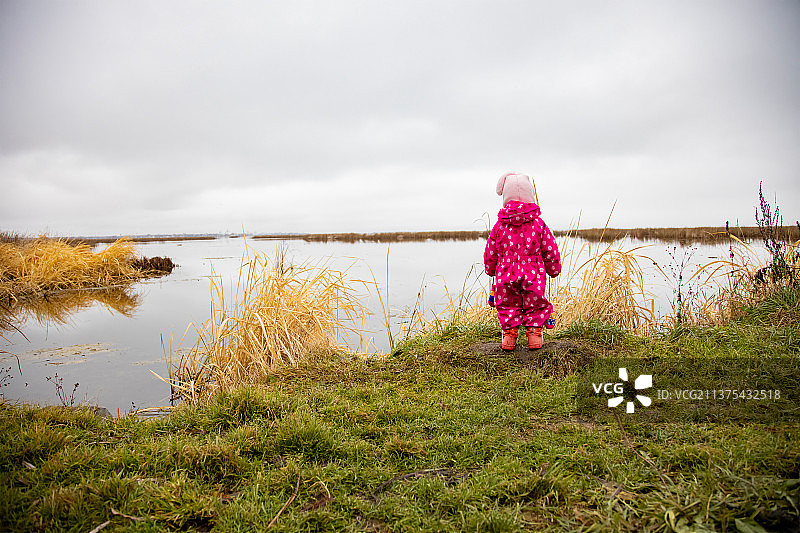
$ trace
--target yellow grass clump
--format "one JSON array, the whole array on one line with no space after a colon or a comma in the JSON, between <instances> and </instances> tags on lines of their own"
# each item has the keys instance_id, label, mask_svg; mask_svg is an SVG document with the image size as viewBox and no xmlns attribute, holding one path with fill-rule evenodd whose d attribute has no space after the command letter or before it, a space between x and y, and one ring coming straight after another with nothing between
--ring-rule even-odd
<instances>
[{"instance_id":1,"label":"yellow grass clump","mask_svg":"<svg viewBox=\"0 0 800 533\"><path fill-rule=\"evenodd\" d=\"M42 292L70 289L83 289L89 287L102 287L131 282L141 277L141 272L132 266L135 259L133 242L126 238L119 239L101 251L95 253L88 245L72 245L63 240L41 237L33 240L13 242L0 242L0 299L10 303Z\"/></svg>"},{"instance_id":2,"label":"yellow grass clump","mask_svg":"<svg viewBox=\"0 0 800 533\"><path fill-rule=\"evenodd\" d=\"M282 255L273 261L263 254L253 254L246 246L233 301L227 302L222 280L211 274L211 317L197 330L199 338L195 346L176 361L170 361L170 382L175 396L194 402L234 385L257 382L281 365L296 365L305 358L341 349L350 334L360 335L367 312L355 288L365 282L349 279L346 272L331 269L324 265L286 265Z\"/></svg>"},{"instance_id":3,"label":"yellow grass clump","mask_svg":"<svg viewBox=\"0 0 800 533\"><path fill-rule=\"evenodd\" d=\"M644 333L655 327L657 320L654 307L654 299L646 291L639 259L647 257L637 253L642 247L624 250L609 245L601 246L593 252L591 243L585 242L576 253L575 248L577 240L569 234L558 243L562 256L562 274L548 281L547 296L555 308L551 317L556 318L556 328L561 329L576 321L599 320L617 325L628 331ZM585 257L582 263L578 263L579 257Z\"/></svg>"}]
</instances>

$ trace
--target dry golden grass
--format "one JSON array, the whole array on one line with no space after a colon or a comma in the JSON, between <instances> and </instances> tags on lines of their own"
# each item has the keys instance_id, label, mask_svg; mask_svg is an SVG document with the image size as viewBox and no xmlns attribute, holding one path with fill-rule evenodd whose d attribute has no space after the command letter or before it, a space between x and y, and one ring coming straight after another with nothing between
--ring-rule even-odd
<instances>
[{"instance_id":1,"label":"dry golden grass","mask_svg":"<svg viewBox=\"0 0 800 533\"><path fill-rule=\"evenodd\" d=\"M129 283L142 277L141 272L132 266L135 259L133 242L125 238L117 240L101 251L95 253L88 245L72 245L63 240L42 237L37 239L0 243L0 299L12 303L17 300L48 291L108 286Z\"/></svg>"},{"instance_id":2,"label":"dry golden grass","mask_svg":"<svg viewBox=\"0 0 800 533\"><path fill-rule=\"evenodd\" d=\"M563 266L561 275L550 280L547 287L547 296L555 308L552 317L556 319L556 327L561 329L577 321L600 320L617 325L628 331L645 333L651 330L657 323L653 297L647 293L639 260L646 257L640 254L641 247L625 250L606 244L593 249L591 243L585 241L579 250L574 250L578 240L569 235L559 241ZM579 263L581 257L587 258Z\"/></svg>"},{"instance_id":3,"label":"dry golden grass","mask_svg":"<svg viewBox=\"0 0 800 533\"><path fill-rule=\"evenodd\" d=\"M240 384L257 382L281 366L296 365L303 359L341 349L350 335L361 335L367 312L355 288L365 282L348 278L346 271L338 271L324 265L287 265L281 256L274 260L245 248L233 301L227 300L222 281L211 274L211 317L198 329L199 339L196 345L176 361L170 361L170 383L176 395L193 402L207 398L216 392Z\"/></svg>"},{"instance_id":4,"label":"dry golden grass","mask_svg":"<svg viewBox=\"0 0 800 533\"><path fill-rule=\"evenodd\" d=\"M563 255L567 258L561 275L548 283L548 297L553 304L557 329L567 327L575 321L600 320L618 325L627 331L647 334L663 327L677 324L694 325L721 325L735 317L742 309L755 304L791 282L789 277L779 281L759 279L760 274L768 269L768 264L757 251L758 245L748 243L729 233L730 253L728 259L711 261L684 273L683 283L671 278L654 260L642 252L642 247L623 250L610 244L600 245L593 251L591 243L584 243L577 254L574 250L576 240L570 235L558 242ZM673 299L671 312L661 316L656 313L654 296L646 289L640 260L652 263L668 281L678 286L682 293L682 300ZM800 241L792 243L788 241L783 251L785 264L796 273L795 278L800 274ZM575 264L575 257L588 257L581 264Z\"/></svg>"}]
</instances>

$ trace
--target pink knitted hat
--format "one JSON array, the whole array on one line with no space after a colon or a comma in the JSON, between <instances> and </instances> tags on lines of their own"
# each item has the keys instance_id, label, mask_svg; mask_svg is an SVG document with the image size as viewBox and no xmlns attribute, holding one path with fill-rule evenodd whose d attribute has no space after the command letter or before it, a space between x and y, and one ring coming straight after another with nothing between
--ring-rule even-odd
<instances>
[{"instance_id":1,"label":"pink knitted hat","mask_svg":"<svg viewBox=\"0 0 800 533\"><path fill-rule=\"evenodd\" d=\"M503 196L503 206L513 199L524 203L535 203L536 199L533 185L528 175L513 173L507 173L498 180L496 190L497 194Z\"/></svg>"}]
</instances>

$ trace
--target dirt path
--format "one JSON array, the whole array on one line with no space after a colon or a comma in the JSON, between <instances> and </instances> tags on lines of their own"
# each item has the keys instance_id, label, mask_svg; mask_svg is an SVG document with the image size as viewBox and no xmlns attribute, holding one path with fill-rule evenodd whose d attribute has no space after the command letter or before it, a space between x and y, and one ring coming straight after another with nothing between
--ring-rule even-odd
<instances>
[{"instance_id":1,"label":"dirt path","mask_svg":"<svg viewBox=\"0 0 800 533\"><path fill-rule=\"evenodd\" d=\"M513 352L520 364L540 367L543 375L550 377L562 377L574 373L581 368L585 367L599 355L595 349L586 343L565 339L547 340L542 348L538 350L529 350L526 345L518 344ZM501 356L507 354L501 349L499 341L474 344L469 351L482 355Z\"/></svg>"}]
</instances>

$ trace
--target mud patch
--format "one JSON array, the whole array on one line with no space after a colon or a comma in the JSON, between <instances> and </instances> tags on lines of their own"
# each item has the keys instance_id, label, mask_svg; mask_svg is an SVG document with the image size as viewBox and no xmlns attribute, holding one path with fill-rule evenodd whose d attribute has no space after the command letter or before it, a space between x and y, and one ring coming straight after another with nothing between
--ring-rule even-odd
<instances>
[{"instance_id":1,"label":"mud patch","mask_svg":"<svg viewBox=\"0 0 800 533\"><path fill-rule=\"evenodd\" d=\"M142 257L144 258L133 260L133 267L140 271L145 275L155 277L166 275L171 273L176 266L170 258L166 257Z\"/></svg>"},{"instance_id":2,"label":"mud patch","mask_svg":"<svg viewBox=\"0 0 800 533\"><path fill-rule=\"evenodd\" d=\"M469 349L474 353L485 356L491 356L514 355L520 364L527 366L534 366L539 368L543 376L560 378L573 374L591 363L598 355L597 351L587 343L566 339L558 339L556 340L546 340L543 347L538 350L529 350L526 346L518 344L513 352L507 352L503 351L498 341L475 344Z\"/></svg>"}]
</instances>

